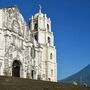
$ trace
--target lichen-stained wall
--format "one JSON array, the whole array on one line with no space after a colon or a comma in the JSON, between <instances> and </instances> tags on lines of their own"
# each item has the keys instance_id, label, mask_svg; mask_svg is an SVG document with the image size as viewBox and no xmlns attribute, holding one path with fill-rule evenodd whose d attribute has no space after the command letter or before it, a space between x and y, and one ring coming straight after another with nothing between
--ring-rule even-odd
<instances>
[{"instance_id":1,"label":"lichen-stained wall","mask_svg":"<svg viewBox=\"0 0 90 90\"><path fill-rule=\"evenodd\" d=\"M27 26L27 25L17 6L10 6L12 7L8 7L0 9L0 75L20 77L22 78L39 79L49 81L57 81L57 71L56 54L56 50L54 44L54 37L52 32L51 31L51 23L50 18L47 18L46 14L40 13L35 14L35 16L31 18L30 26ZM52 61L51 58L51 53L52 55Z\"/></svg>"},{"instance_id":2,"label":"lichen-stained wall","mask_svg":"<svg viewBox=\"0 0 90 90\"><path fill-rule=\"evenodd\" d=\"M34 43L34 39L32 39L31 33L29 28L26 24L25 20L24 19L20 13L17 7L15 6L11 6L13 7L9 7L0 9L0 75L13 76L13 72L12 70L14 61L16 61L20 62L20 77L25 78L30 78L37 79L38 77L39 72L40 74L40 70L38 70L38 60L37 62L38 58L40 60L39 56L40 57L42 57L38 54L41 53L41 50L39 50L39 52L38 53L38 49L40 49L38 46L38 44ZM34 71L33 76L32 78L32 71L31 73L32 69ZM33 46L33 52L31 49ZM33 53L33 56L30 54ZM35 52L35 56L34 54Z\"/></svg>"},{"instance_id":3,"label":"lichen-stained wall","mask_svg":"<svg viewBox=\"0 0 90 90\"><path fill-rule=\"evenodd\" d=\"M24 29L26 32L26 22L25 22L23 17L22 16L19 12L18 8L15 6L13 7L5 8L3 9L4 15L3 14L4 19L3 17L4 21L3 19L4 24L3 22L3 27L13 31L13 32L18 33L23 36L25 32L24 33Z\"/></svg>"}]
</instances>

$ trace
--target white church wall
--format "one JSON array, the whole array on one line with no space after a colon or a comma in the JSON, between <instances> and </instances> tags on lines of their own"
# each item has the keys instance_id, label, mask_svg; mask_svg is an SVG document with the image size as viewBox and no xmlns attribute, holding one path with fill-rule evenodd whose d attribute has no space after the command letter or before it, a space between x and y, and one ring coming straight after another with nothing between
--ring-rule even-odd
<instances>
[{"instance_id":1,"label":"white church wall","mask_svg":"<svg viewBox=\"0 0 90 90\"><path fill-rule=\"evenodd\" d=\"M38 40L41 44L45 44L46 43L45 40L45 32L44 31L40 31L38 34L38 39L40 40ZM41 39L41 37L42 37L42 38Z\"/></svg>"},{"instance_id":2,"label":"white church wall","mask_svg":"<svg viewBox=\"0 0 90 90\"><path fill-rule=\"evenodd\" d=\"M0 28L2 28L3 20L3 11L4 10L0 9Z\"/></svg>"},{"instance_id":3,"label":"white church wall","mask_svg":"<svg viewBox=\"0 0 90 90\"><path fill-rule=\"evenodd\" d=\"M4 66L4 62L3 58L0 57L0 73L1 77L3 74Z\"/></svg>"},{"instance_id":4,"label":"white church wall","mask_svg":"<svg viewBox=\"0 0 90 90\"><path fill-rule=\"evenodd\" d=\"M46 63L45 62L41 62L41 76L42 80L46 80Z\"/></svg>"},{"instance_id":5,"label":"white church wall","mask_svg":"<svg viewBox=\"0 0 90 90\"><path fill-rule=\"evenodd\" d=\"M50 81L56 81L56 71L55 68L56 70L56 65L54 63L48 62L47 61L48 73L48 79L50 79Z\"/></svg>"},{"instance_id":6,"label":"white church wall","mask_svg":"<svg viewBox=\"0 0 90 90\"><path fill-rule=\"evenodd\" d=\"M45 25L44 18L43 17L39 17L38 24L38 28L42 29L40 30L45 30Z\"/></svg>"},{"instance_id":7,"label":"white church wall","mask_svg":"<svg viewBox=\"0 0 90 90\"><path fill-rule=\"evenodd\" d=\"M1 57L4 56L4 50L5 44L4 39L4 35L3 31L0 31L0 55Z\"/></svg>"},{"instance_id":8,"label":"white church wall","mask_svg":"<svg viewBox=\"0 0 90 90\"><path fill-rule=\"evenodd\" d=\"M35 40L35 37L32 37L31 34L37 34L34 32L30 32L30 31L23 17L20 13L17 7L15 6L13 7L6 8L4 9L0 9L0 44L0 63L3 63L1 64L0 65L0 75L14 76L13 75L12 68L14 67L12 66L15 60L18 62L20 62L20 73L19 73L21 78L29 78L38 79L38 75L41 75L41 79L44 80L49 81L49 77L51 80L52 81L58 81L56 80L57 76L57 70L56 55L56 51L55 49L53 37L54 37L52 32L51 31L51 22L50 18L47 18L46 14L40 13L40 12L35 15L31 20L32 20L30 25L32 25L31 28L32 29L34 29L34 25L33 24L37 22L38 24L38 31L37 29L38 37L38 41ZM53 76L51 76L51 70L53 70ZM32 76L32 70L36 71L35 72ZM48 37L50 37L50 44L48 41ZM52 60L50 57L50 53L52 53ZM47 25L47 24L49 25L49 30ZM31 53L32 51L33 53L33 55L31 55ZM31 49L33 46L33 51ZM37 20L37 16L38 18L38 23ZM3 23L3 27L2 29L2 25ZM2 11L4 10L4 12ZM3 13L3 17L2 16ZM38 16L39 14L39 18ZM3 19L3 22L2 20Z\"/></svg>"}]
</instances>

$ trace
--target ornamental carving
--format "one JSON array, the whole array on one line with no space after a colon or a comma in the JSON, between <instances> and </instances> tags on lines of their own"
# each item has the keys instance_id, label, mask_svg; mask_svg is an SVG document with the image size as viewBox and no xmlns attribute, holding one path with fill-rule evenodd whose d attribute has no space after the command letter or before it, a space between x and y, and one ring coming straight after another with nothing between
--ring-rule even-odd
<instances>
[{"instance_id":1,"label":"ornamental carving","mask_svg":"<svg viewBox=\"0 0 90 90\"><path fill-rule=\"evenodd\" d=\"M36 47L32 46L31 51L31 57L34 59L36 55L35 48Z\"/></svg>"},{"instance_id":2,"label":"ornamental carving","mask_svg":"<svg viewBox=\"0 0 90 90\"><path fill-rule=\"evenodd\" d=\"M25 52L25 60L29 60L30 58L29 53L29 49L30 48L26 47Z\"/></svg>"},{"instance_id":3,"label":"ornamental carving","mask_svg":"<svg viewBox=\"0 0 90 90\"><path fill-rule=\"evenodd\" d=\"M16 18L16 13L15 8L8 8L6 11L7 18L5 26L6 27L10 30L12 29L12 26L11 25L14 18Z\"/></svg>"},{"instance_id":4,"label":"ornamental carving","mask_svg":"<svg viewBox=\"0 0 90 90\"><path fill-rule=\"evenodd\" d=\"M25 29L25 23L23 19L16 8L15 7L13 8L8 8L6 11L6 16L7 14L5 25L3 25L9 29L9 30L13 30L15 32L20 34L18 35L22 35L23 37L23 32Z\"/></svg>"},{"instance_id":5,"label":"ornamental carving","mask_svg":"<svg viewBox=\"0 0 90 90\"><path fill-rule=\"evenodd\" d=\"M19 21L13 20L12 24L12 28L14 32L18 33L18 30L20 34L20 26L18 22Z\"/></svg>"},{"instance_id":6,"label":"ornamental carving","mask_svg":"<svg viewBox=\"0 0 90 90\"><path fill-rule=\"evenodd\" d=\"M10 8L6 11L8 12L8 16L11 20L14 16L15 18L15 12L16 14L15 8Z\"/></svg>"}]
</instances>

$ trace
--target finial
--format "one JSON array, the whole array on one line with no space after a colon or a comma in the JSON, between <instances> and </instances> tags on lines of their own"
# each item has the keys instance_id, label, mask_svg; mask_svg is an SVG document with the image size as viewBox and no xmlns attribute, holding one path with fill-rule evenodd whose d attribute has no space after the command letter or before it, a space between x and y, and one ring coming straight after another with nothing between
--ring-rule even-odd
<instances>
[{"instance_id":1,"label":"finial","mask_svg":"<svg viewBox=\"0 0 90 90\"><path fill-rule=\"evenodd\" d=\"M39 7L39 13L41 13L42 6L40 4Z\"/></svg>"}]
</instances>

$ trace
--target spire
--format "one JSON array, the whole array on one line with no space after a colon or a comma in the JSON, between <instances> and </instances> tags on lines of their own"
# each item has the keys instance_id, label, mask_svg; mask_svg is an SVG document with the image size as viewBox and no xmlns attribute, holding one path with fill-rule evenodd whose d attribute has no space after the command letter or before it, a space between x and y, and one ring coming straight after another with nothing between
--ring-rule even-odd
<instances>
[{"instance_id":1,"label":"spire","mask_svg":"<svg viewBox=\"0 0 90 90\"><path fill-rule=\"evenodd\" d=\"M40 4L39 7L39 13L41 13L42 6Z\"/></svg>"}]
</instances>

